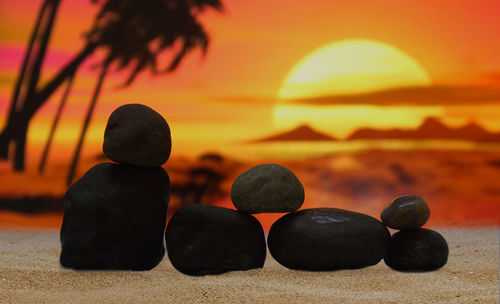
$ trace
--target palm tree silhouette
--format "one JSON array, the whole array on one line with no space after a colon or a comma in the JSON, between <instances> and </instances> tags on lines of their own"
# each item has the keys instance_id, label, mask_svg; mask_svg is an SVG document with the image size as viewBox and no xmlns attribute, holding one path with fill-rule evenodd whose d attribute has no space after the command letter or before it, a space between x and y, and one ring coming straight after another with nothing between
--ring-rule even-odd
<instances>
[{"instance_id":1,"label":"palm tree silhouette","mask_svg":"<svg viewBox=\"0 0 500 304\"><path fill-rule=\"evenodd\" d=\"M196 17L208 7L218 10L222 10L222 4L217 0L175 1L151 0L145 1L123 0L109 0L102 8L96 19L92 28L86 37L89 44L97 44L101 48L106 49L107 53L100 66L101 70L85 119L71 164L66 184L71 184L74 176L86 133L105 78L111 65L115 64L118 71L127 69L131 70L122 87L126 87L133 83L139 73L146 69L150 69L153 74L173 72L179 65L183 58L192 50L200 47L204 55L209 44L208 35ZM158 67L158 57L170 48L172 52L170 62L163 68ZM178 49L174 48L177 41L179 44Z\"/></svg>"},{"instance_id":2,"label":"palm tree silhouette","mask_svg":"<svg viewBox=\"0 0 500 304\"><path fill-rule=\"evenodd\" d=\"M107 52L100 65L101 72L90 103L70 169L68 182L72 180L85 135L102 86L110 66L114 65L119 70L131 69L122 87L130 85L142 70L149 69L155 74L167 73L175 70L184 57L193 49L201 48L205 54L208 44L208 37L197 17L207 9L223 10L219 0L144 0L140 1L128 0L92 0L102 5L91 29L86 36L86 45L42 87L37 86L40 69L44 56L44 51L33 72L36 81L22 97L13 98L6 125L0 134L0 158L8 158L8 150L11 142L15 142L14 170L24 170L26 136L30 120L63 83L71 81L81 64L99 48ZM60 0L46 0L44 4L52 8L46 31L45 48L50 34L55 14ZM157 65L158 57L165 53L171 53L172 58L168 65L162 68ZM67 96L62 100L52 128L54 132ZM49 135L48 142L44 154L48 154L51 140ZM23 72L18 83L22 83ZM40 163L42 171L45 164Z\"/></svg>"},{"instance_id":3,"label":"palm tree silhouette","mask_svg":"<svg viewBox=\"0 0 500 304\"><path fill-rule=\"evenodd\" d=\"M30 39L25 57L21 66L21 70L15 84L13 95L8 113L6 126L0 135L0 158L8 158L8 150L10 142L15 143L14 169L23 171L25 154L26 138L29 120L21 119L20 111L31 99L36 92L44 59L51 35L56 15L60 4L60 0L45 0L42 4L32 33Z\"/></svg>"},{"instance_id":4,"label":"palm tree silhouette","mask_svg":"<svg viewBox=\"0 0 500 304\"><path fill-rule=\"evenodd\" d=\"M50 150L55 134L57 128L65 106L67 102L68 97L73 85L76 72L74 72L67 81L67 85L60 102L55 116L52 123L49 133L48 137L44 146L38 169L39 174L43 173L45 169Z\"/></svg>"}]
</instances>

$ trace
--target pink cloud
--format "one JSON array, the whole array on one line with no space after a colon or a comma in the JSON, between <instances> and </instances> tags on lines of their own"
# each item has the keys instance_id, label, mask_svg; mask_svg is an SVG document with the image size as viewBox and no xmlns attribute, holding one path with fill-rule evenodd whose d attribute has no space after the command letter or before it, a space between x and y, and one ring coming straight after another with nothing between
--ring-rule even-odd
<instances>
[{"instance_id":1,"label":"pink cloud","mask_svg":"<svg viewBox=\"0 0 500 304\"><path fill-rule=\"evenodd\" d=\"M17 73L20 66L25 55L26 50L26 46L19 46L4 44L0 44L0 71L3 73ZM71 53L62 51L54 50L49 50L45 59L44 67L51 69L59 67L66 63L74 55Z\"/></svg>"}]
</instances>

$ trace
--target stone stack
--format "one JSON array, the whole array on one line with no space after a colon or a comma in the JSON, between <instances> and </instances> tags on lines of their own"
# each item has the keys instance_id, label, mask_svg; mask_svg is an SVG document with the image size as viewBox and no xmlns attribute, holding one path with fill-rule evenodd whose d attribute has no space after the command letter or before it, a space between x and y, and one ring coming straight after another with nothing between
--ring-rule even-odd
<instances>
[{"instance_id":1,"label":"stone stack","mask_svg":"<svg viewBox=\"0 0 500 304\"><path fill-rule=\"evenodd\" d=\"M363 267L377 263L382 259L386 252L390 238L390 234L384 225L374 218L363 214L339 209L327 208L316 208L297 211L303 204L305 195L303 186L294 174L285 167L275 164L265 164L254 167L237 177L232 187L231 194L232 201L237 209L243 212L252 213L272 212L279 213L287 213L273 224L270 230L267 243L271 254L280 264L291 269L312 270L331 270Z\"/></svg>"},{"instance_id":2,"label":"stone stack","mask_svg":"<svg viewBox=\"0 0 500 304\"><path fill-rule=\"evenodd\" d=\"M298 210L304 202L305 194L302 184L290 170L278 164L264 164L253 167L236 178L231 189L231 199L237 210L198 204L185 206L175 213L165 230L170 184L168 173L161 167L168 159L171 151L171 138L169 126L162 116L147 106L136 104L120 106L110 115L105 131L103 147L104 154L115 163L102 163L93 167L67 191L64 201L64 216L60 236L62 248L60 262L63 267L85 269L150 270L162 260L166 250L173 266L182 273L190 275L218 274L230 271L263 268L266 256L266 240L261 224L252 214L265 213L287 213L276 221L270 229L267 242L271 255L282 265L291 269L319 271L360 268L376 264L383 258L389 267L403 271L423 271L437 269L447 263L448 249L446 241L438 232L422 228L429 218L430 210L425 201L417 196L403 196L390 203L381 213L382 222L365 214L334 208L317 208ZM391 237L387 227L400 230Z\"/></svg>"},{"instance_id":3,"label":"stone stack","mask_svg":"<svg viewBox=\"0 0 500 304\"><path fill-rule=\"evenodd\" d=\"M168 160L171 149L171 139L169 126L162 116L147 106L136 104L131 104L118 107L109 118L105 132L103 148L105 155L117 163L102 163L95 166L69 188L64 198L64 216L60 236L62 248L60 262L62 266L77 269L98 269L149 270L156 266L162 259L165 253L164 234L169 197L169 189L170 183L168 174L161 166Z\"/></svg>"},{"instance_id":4,"label":"stone stack","mask_svg":"<svg viewBox=\"0 0 500 304\"><path fill-rule=\"evenodd\" d=\"M184 207L174 215L167 228L167 249L169 257L174 267L185 274L194 275L216 274L234 270L244 270L263 267L266 253L266 246L262 226L251 214L264 213L287 213L276 221L270 229L267 242L270 253L279 264L291 269L317 271L327 271L343 269L355 269L377 264L383 258L388 266L400 270L417 271L437 269L445 264L448 254L448 249L445 239L438 233L421 227L428 220L430 213L428 206L422 199L416 196L406 196L397 199L385 208L381 216L382 222L365 214L334 208L317 208L298 210L302 205L305 197L304 189L298 178L288 169L278 164L262 164L254 167L244 172L235 179L231 191L231 199L237 210L204 205L192 205ZM392 237L386 226L401 230Z\"/></svg>"},{"instance_id":5,"label":"stone stack","mask_svg":"<svg viewBox=\"0 0 500 304\"><path fill-rule=\"evenodd\" d=\"M446 264L449 252L446 240L438 232L420 227L426 223L430 216L430 210L426 202L420 197L413 195L408 195L397 198L385 207L381 214L381 219L384 224L391 228L401 230L392 236L389 249L384 259L386 265L394 269L402 271L425 271L434 270L439 268Z\"/></svg>"},{"instance_id":6,"label":"stone stack","mask_svg":"<svg viewBox=\"0 0 500 304\"><path fill-rule=\"evenodd\" d=\"M304 201L304 190L300 182L291 171L284 167L274 164L266 164L254 167L238 176L232 185L231 194L231 199L238 210L202 205L190 205L179 210L172 218L167 227L166 235L168 256L174 267L185 274L194 275L214 274L237 270L245 270L263 267L266 255L266 245L264 232L259 222L252 214L267 212L286 212L298 210Z\"/></svg>"}]
</instances>

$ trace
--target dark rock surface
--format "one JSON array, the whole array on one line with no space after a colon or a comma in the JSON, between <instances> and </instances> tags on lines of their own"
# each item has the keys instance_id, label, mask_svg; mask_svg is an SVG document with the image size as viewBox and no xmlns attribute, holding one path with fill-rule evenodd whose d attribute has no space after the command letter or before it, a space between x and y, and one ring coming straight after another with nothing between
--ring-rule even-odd
<instances>
[{"instance_id":1,"label":"dark rock surface","mask_svg":"<svg viewBox=\"0 0 500 304\"><path fill-rule=\"evenodd\" d=\"M168 160L171 150L171 138L169 126L163 117L158 113L145 105L137 104L129 104L118 107L110 116L105 131L103 147L104 154L112 160L119 163L136 165L150 167L160 166Z\"/></svg>"},{"instance_id":2,"label":"dark rock surface","mask_svg":"<svg viewBox=\"0 0 500 304\"><path fill-rule=\"evenodd\" d=\"M236 178L232 186L231 193L231 198L233 203L237 209L248 213L281 212L290 212L299 209L303 203L305 196L303 186L294 174L288 169L282 166L275 164L262 164L254 167L243 173Z\"/></svg>"},{"instance_id":3,"label":"dark rock surface","mask_svg":"<svg viewBox=\"0 0 500 304\"><path fill-rule=\"evenodd\" d=\"M70 187L65 196L64 209L64 216L60 234L62 247L60 261L62 266L77 269L114 269L147 270L156 266L161 260L165 254L164 239L164 233L169 197L169 177L163 168L152 168L106 163L102 163L90 169L83 177Z\"/></svg>"},{"instance_id":4,"label":"dark rock surface","mask_svg":"<svg viewBox=\"0 0 500 304\"><path fill-rule=\"evenodd\" d=\"M412 195L398 197L384 208L381 214L381 219L384 224L390 228L402 230L413 229L417 229L426 223L430 216L430 210L426 202L418 196Z\"/></svg>"},{"instance_id":5,"label":"dark rock surface","mask_svg":"<svg viewBox=\"0 0 500 304\"><path fill-rule=\"evenodd\" d=\"M192 275L216 274L236 270L245 270L263 267L266 254L266 246L264 233L261 225L253 216L239 211L214 206L194 204L186 206L174 214L167 227L166 236L167 252L171 262L176 269L185 274Z\"/></svg>"},{"instance_id":6,"label":"dark rock surface","mask_svg":"<svg viewBox=\"0 0 500 304\"><path fill-rule=\"evenodd\" d=\"M389 246L390 234L386 227L376 219L367 215L340 209L328 208L315 208L313 209L306 209L287 214L276 221L271 227L268 238L268 244L271 255L283 266L294 269L322 271L359 268L377 264L384 256Z\"/></svg>"},{"instance_id":7,"label":"dark rock surface","mask_svg":"<svg viewBox=\"0 0 500 304\"><path fill-rule=\"evenodd\" d=\"M390 267L397 270L406 271L428 271L437 269L446 264L448 257L449 251L447 243L443 236L435 231L422 228L415 230L406 230L395 233L392 237L388 252L384 259L385 263Z\"/></svg>"}]
</instances>

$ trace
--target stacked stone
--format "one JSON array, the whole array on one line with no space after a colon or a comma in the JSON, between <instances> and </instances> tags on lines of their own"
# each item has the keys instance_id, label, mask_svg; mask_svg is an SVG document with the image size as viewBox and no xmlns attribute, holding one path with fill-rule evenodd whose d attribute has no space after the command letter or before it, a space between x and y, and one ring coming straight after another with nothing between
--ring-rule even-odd
<instances>
[{"instance_id":1,"label":"stacked stone","mask_svg":"<svg viewBox=\"0 0 500 304\"><path fill-rule=\"evenodd\" d=\"M266 255L266 245L264 232L260 223L252 214L267 212L288 212L298 210L304 201L304 190L301 184L292 172L281 166L273 164L255 166L237 177L232 186L231 193L231 198L237 210L205 205L191 205L184 207L173 216L167 227L166 235L168 256L174 267L183 273L193 275L216 274L236 270L245 270L263 267Z\"/></svg>"},{"instance_id":2,"label":"stacked stone","mask_svg":"<svg viewBox=\"0 0 500 304\"><path fill-rule=\"evenodd\" d=\"M165 253L164 234L169 197L169 176L161 166L169 159L171 148L171 139L169 126L162 116L147 106L136 104L130 104L119 107L110 115L105 131L103 149L105 155L116 163L102 163L95 166L69 188L64 199L64 216L60 236L62 248L60 262L63 267L79 269L150 270L162 260Z\"/></svg>"},{"instance_id":3,"label":"stacked stone","mask_svg":"<svg viewBox=\"0 0 500 304\"><path fill-rule=\"evenodd\" d=\"M276 221L270 229L267 242L271 255L283 266L294 269L322 271L342 269L359 268L378 263L384 256L388 247L390 235L386 227L376 219L366 215L345 210L330 208L316 208L297 211L303 204L305 195L303 186L294 174L285 167L275 164L267 164L254 167L237 177L232 187L231 194L232 201L238 210L249 213L260 213L265 212L288 213Z\"/></svg>"},{"instance_id":4,"label":"stacked stone","mask_svg":"<svg viewBox=\"0 0 500 304\"><path fill-rule=\"evenodd\" d=\"M394 269L402 271L425 271L434 270L439 268L446 264L449 252L447 243L443 236L437 232L429 229L421 228L427 221L430 216L430 210L426 202L420 197L413 195L398 197L385 207L381 214L381 220L387 226L394 229L401 230L392 236L389 249L384 259L386 265Z\"/></svg>"}]
</instances>

